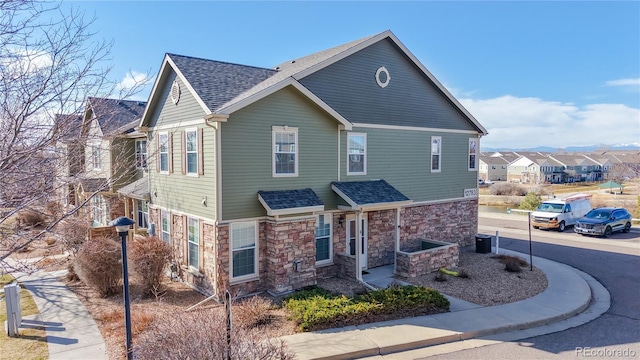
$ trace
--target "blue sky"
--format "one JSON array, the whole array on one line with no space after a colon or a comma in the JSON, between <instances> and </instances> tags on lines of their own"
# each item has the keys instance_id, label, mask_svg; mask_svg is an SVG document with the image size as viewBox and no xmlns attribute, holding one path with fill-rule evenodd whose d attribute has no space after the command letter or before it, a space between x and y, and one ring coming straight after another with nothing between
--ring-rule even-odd
<instances>
[{"instance_id":1,"label":"blue sky","mask_svg":"<svg viewBox=\"0 0 640 360\"><path fill-rule=\"evenodd\" d=\"M391 2L374 1L332 2L262 1L258 2L96 1L73 1L64 3L97 18L93 29L98 32L97 38L114 39L112 57L114 81L125 81L127 72L156 74L166 52L270 68L282 62L390 29L408 48L490 132L481 141L482 147L503 147L522 148L540 146L562 147L599 144L640 143L640 1L577 2L510 2L506 1L440 2L427 1ZM146 101L150 86L137 96Z\"/></svg>"}]
</instances>

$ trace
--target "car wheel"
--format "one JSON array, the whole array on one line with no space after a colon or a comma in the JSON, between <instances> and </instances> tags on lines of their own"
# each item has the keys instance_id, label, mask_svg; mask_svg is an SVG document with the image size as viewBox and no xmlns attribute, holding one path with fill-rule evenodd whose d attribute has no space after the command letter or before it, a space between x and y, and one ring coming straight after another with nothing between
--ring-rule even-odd
<instances>
[{"instance_id":1,"label":"car wheel","mask_svg":"<svg viewBox=\"0 0 640 360\"><path fill-rule=\"evenodd\" d=\"M563 232L565 229L565 223L566 222L562 221L559 223L558 232Z\"/></svg>"},{"instance_id":2,"label":"car wheel","mask_svg":"<svg viewBox=\"0 0 640 360\"><path fill-rule=\"evenodd\" d=\"M539 227L537 226L533 226L534 229L539 229Z\"/></svg>"},{"instance_id":3,"label":"car wheel","mask_svg":"<svg viewBox=\"0 0 640 360\"><path fill-rule=\"evenodd\" d=\"M608 238L610 235L611 237L612 231L611 227L607 226L604 232L603 236L604 238Z\"/></svg>"},{"instance_id":4,"label":"car wheel","mask_svg":"<svg viewBox=\"0 0 640 360\"><path fill-rule=\"evenodd\" d=\"M631 227L631 223L627 222L624 227L623 231L624 233L628 233L630 231Z\"/></svg>"}]
</instances>

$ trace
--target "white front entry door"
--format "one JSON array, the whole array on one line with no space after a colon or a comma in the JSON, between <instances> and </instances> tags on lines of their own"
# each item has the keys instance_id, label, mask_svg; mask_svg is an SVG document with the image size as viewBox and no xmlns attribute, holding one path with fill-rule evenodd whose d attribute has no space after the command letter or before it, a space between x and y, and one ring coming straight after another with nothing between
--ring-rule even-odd
<instances>
[{"instance_id":1,"label":"white front entry door","mask_svg":"<svg viewBox=\"0 0 640 360\"><path fill-rule=\"evenodd\" d=\"M347 247L349 255L355 255L356 251L356 244L355 242L357 238L356 233L356 218L352 218L347 220ZM366 222L363 217L361 224L361 239L360 237L361 244L361 248L360 261L362 269L367 269L367 252L366 229Z\"/></svg>"}]
</instances>

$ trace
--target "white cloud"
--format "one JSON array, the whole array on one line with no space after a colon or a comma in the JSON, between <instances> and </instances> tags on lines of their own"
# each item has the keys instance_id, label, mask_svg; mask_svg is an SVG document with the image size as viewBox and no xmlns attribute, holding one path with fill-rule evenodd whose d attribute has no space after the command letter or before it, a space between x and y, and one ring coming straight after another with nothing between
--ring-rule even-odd
<instances>
[{"instance_id":1,"label":"white cloud","mask_svg":"<svg viewBox=\"0 0 640 360\"><path fill-rule=\"evenodd\" d=\"M608 86L640 86L640 78L629 78L625 79L611 80L604 83Z\"/></svg>"},{"instance_id":2,"label":"white cloud","mask_svg":"<svg viewBox=\"0 0 640 360\"><path fill-rule=\"evenodd\" d=\"M123 79L118 83L117 87L119 91L126 91L130 90L139 85L147 81L147 74L142 73L134 71L130 71L132 72L127 73Z\"/></svg>"},{"instance_id":3,"label":"white cloud","mask_svg":"<svg viewBox=\"0 0 640 360\"><path fill-rule=\"evenodd\" d=\"M520 98L508 95L491 99L461 99L460 101L490 133L481 140L482 147L500 148L504 147L520 149L547 146L558 148L604 144L636 143L640 141L640 109L630 107L620 104L594 104L583 106L534 98Z\"/></svg>"}]
</instances>

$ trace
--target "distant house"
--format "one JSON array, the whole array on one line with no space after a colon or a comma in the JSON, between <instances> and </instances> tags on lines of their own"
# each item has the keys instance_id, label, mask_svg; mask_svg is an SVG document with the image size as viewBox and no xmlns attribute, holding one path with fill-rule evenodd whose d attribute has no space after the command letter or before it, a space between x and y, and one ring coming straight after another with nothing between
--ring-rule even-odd
<instances>
[{"instance_id":1,"label":"distant house","mask_svg":"<svg viewBox=\"0 0 640 360\"><path fill-rule=\"evenodd\" d=\"M597 181L602 180L602 165L592 159L581 154L573 153L575 154L550 154L549 157L563 165L565 176L565 182Z\"/></svg>"},{"instance_id":2,"label":"distant house","mask_svg":"<svg viewBox=\"0 0 640 360\"><path fill-rule=\"evenodd\" d=\"M125 214L132 215L125 206L125 202L119 197L118 190L123 187L143 177L146 166L146 146L147 142L145 134L138 132L134 129L139 123L145 108L146 102L99 98L92 97L88 99L83 120L82 137L84 141L84 173L78 187L78 198L79 203L90 197L90 210L88 214L93 220L94 226L106 226L111 219ZM139 226L146 227L147 223L147 214L139 219ZM146 202L142 202L140 206L146 211Z\"/></svg>"},{"instance_id":3,"label":"distant house","mask_svg":"<svg viewBox=\"0 0 640 360\"><path fill-rule=\"evenodd\" d=\"M82 127L83 117L79 115L72 115L56 114L54 121L54 139L56 139L54 146L54 152L56 156L56 164L54 168L54 177L53 188L56 194L56 198L62 206L66 207L70 206L75 208L78 181L84 170L84 142L81 131Z\"/></svg>"},{"instance_id":4,"label":"distant house","mask_svg":"<svg viewBox=\"0 0 640 360\"><path fill-rule=\"evenodd\" d=\"M487 132L389 30L267 69L172 54L165 55L139 129L146 132L153 155L149 157L149 215L160 237L171 244L184 280L205 293L220 294L227 287L247 293L264 290L281 293L316 283L319 278L340 274L361 280L363 269L395 264L397 252L427 238L466 245L473 242L477 233L478 139Z\"/></svg>"},{"instance_id":5,"label":"distant house","mask_svg":"<svg viewBox=\"0 0 640 360\"><path fill-rule=\"evenodd\" d=\"M479 178L485 181L489 180L492 181L505 181L507 180L509 160L508 160L502 156L484 155L479 156Z\"/></svg>"}]
</instances>

